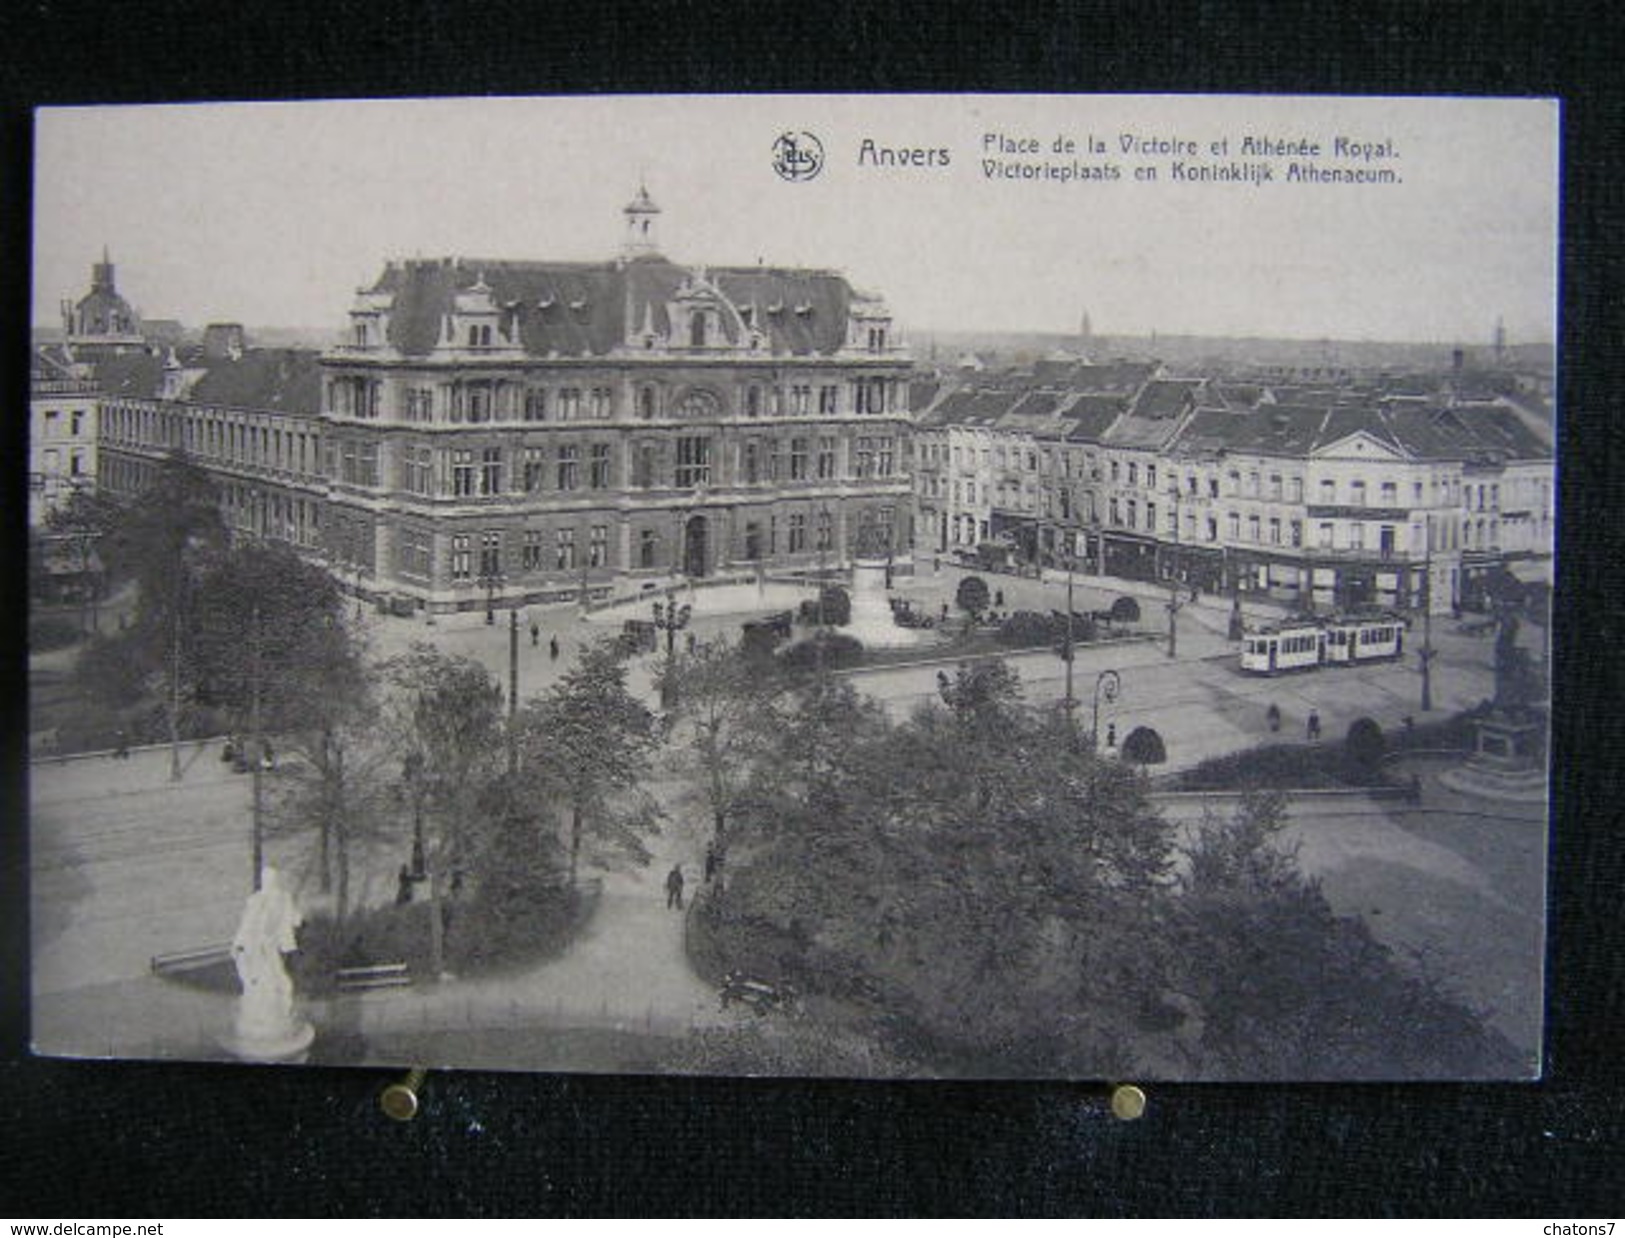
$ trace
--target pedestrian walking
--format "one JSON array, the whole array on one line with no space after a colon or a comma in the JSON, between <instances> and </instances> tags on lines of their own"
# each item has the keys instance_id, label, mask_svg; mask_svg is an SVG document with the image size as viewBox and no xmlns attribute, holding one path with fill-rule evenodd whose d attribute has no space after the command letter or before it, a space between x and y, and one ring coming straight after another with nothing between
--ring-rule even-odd
<instances>
[{"instance_id":1,"label":"pedestrian walking","mask_svg":"<svg viewBox=\"0 0 1625 1238\"><path fill-rule=\"evenodd\" d=\"M1116 748L1117 743L1115 723L1109 723L1106 735L1106 746L1108 750Z\"/></svg>"},{"instance_id":2,"label":"pedestrian walking","mask_svg":"<svg viewBox=\"0 0 1625 1238\"><path fill-rule=\"evenodd\" d=\"M667 908L682 908L683 891L685 882L680 863L671 869L666 878Z\"/></svg>"},{"instance_id":3,"label":"pedestrian walking","mask_svg":"<svg viewBox=\"0 0 1625 1238\"><path fill-rule=\"evenodd\" d=\"M1005 600L1002 588L995 590L994 599L994 608L1001 610L1005 607Z\"/></svg>"},{"instance_id":4,"label":"pedestrian walking","mask_svg":"<svg viewBox=\"0 0 1625 1238\"><path fill-rule=\"evenodd\" d=\"M712 882L721 866L721 859L714 842L707 844L704 862L704 877L707 882Z\"/></svg>"},{"instance_id":5,"label":"pedestrian walking","mask_svg":"<svg viewBox=\"0 0 1625 1238\"><path fill-rule=\"evenodd\" d=\"M692 631L687 634L686 641L686 650L689 655L693 655L696 650L696 634Z\"/></svg>"},{"instance_id":6,"label":"pedestrian walking","mask_svg":"<svg viewBox=\"0 0 1625 1238\"><path fill-rule=\"evenodd\" d=\"M556 635L550 637L549 648L550 656L550 660L556 662L560 655L560 647L558 639Z\"/></svg>"},{"instance_id":7,"label":"pedestrian walking","mask_svg":"<svg viewBox=\"0 0 1625 1238\"><path fill-rule=\"evenodd\" d=\"M1310 741L1318 741L1321 734L1321 722L1317 710L1311 710L1306 723L1307 736Z\"/></svg>"},{"instance_id":8,"label":"pedestrian walking","mask_svg":"<svg viewBox=\"0 0 1625 1238\"><path fill-rule=\"evenodd\" d=\"M539 643L540 630L539 623L532 621L530 625L530 629L531 643L532 647L538 647Z\"/></svg>"},{"instance_id":9,"label":"pedestrian walking","mask_svg":"<svg viewBox=\"0 0 1625 1238\"><path fill-rule=\"evenodd\" d=\"M412 902L414 878L408 866L403 863L398 872L397 883L396 905L404 905Z\"/></svg>"},{"instance_id":10,"label":"pedestrian walking","mask_svg":"<svg viewBox=\"0 0 1625 1238\"><path fill-rule=\"evenodd\" d=\"M1280 731L1282 716L1278 705L1271 703L1266 712L1266 719L1269 730L1273 733Z\"/></svg>"}]
</instances>

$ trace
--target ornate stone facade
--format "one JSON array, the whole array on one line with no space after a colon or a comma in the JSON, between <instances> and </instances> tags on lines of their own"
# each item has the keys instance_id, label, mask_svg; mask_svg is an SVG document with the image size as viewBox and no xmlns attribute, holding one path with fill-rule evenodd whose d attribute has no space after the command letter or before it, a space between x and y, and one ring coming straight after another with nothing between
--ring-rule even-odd
<instances>
[{"instance_id":1,"label":"ornate stone facade","mask_svg":"<svg viewBox=\"0 0 1625 1238\"><path fill-rule=\"evenodd\" d=\"M331 562L358 575L362 589L437 611L607 595L638 578L799 571L843 565L862 541L905 559L912 535L906 463L909 361L885 305L832 271L765 267L687 268L659 255L654 202L643 191L625 211L627 241L619 259L598 263L443 260L390 262L374 284L357 292L346 342L323 355L323 471L330 482L323 541Z\"/></svg>"}]
</instances>

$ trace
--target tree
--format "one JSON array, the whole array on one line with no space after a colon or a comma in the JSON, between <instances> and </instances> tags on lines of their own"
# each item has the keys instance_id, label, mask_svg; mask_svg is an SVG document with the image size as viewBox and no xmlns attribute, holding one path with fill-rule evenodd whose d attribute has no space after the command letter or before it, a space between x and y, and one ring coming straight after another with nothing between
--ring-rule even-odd
<instances>
[{"instance_id":1,"label":"tree","mask_svg":"<svg viewBox=\"0 0 1625 1238\"><path fill-rule=\"evenodd\" d=\"M1286 823L1284 801L1278 794L1247 797L1230 818L1209 817L1189 850L1169 951L1164 951L1166 985L1195 1016L1190 1062L1204 1077L1256 1079L1454 1077L1505 1074L1519 1067L1510 1045L1425 971L1401 963L1358 918L1335 915L1316 882L1302 876L1294 851L1279 844Z\"/></svg>"},{"instance_id":2,"label":"tree","mask_svg":"<svg viewBox=\"0 0 1625 1238\"><path fill-rule=\"evenodd\" d=\"M503 761L501 689L483 665L467 657L447 655L421 642L385 665L385 676L395 692L390 729L402 758L414 754L422 781L425 822L431 827L424 853L430 891L431 959L437 975L444 967L445 896L449 879L457 886L481 820L477 810L480 792L499 774Z\"/></svg>"},{"instance_id":3,"label":"tree","mask_svg":"<svg viewBox=\"0 0 1625 1238\"><path fill-rule=\"evenodd\" d=\"M129 571L139 588L136 625L166 636L169 632L175 606L183 606L190 588L206 562L225 548L228 538L220 512L218 491L207 473L182 453L174 453L159 462L149 486L130 504L112 539L114 559Z\"/></svg>"},{"instance_id":4,"label":"tree","mask_svg":"<svg viewBox=\"0 0 1625 1238\"><path fill-rule=\"evenodd\" d=\"M642 836L654 829L659 810L643 788L659 733L651 711L626 690L626 666L621 652L611 640L585 649L577 662L545 695L529 702L521 719L520 741L525 765L542 793L566 805L569 825L567 876L572 889L576 886L584 841L597 843L593 859L602 864L626 859L645 865L651 857Z\"/></svg>"},{"instance_id":5,"label":"tree","mask_svg":"<svg viewBox=\"0 0 1625 1238\"><path fill-rule=\"evenodd\" d=\"M720 846L726 843L729 819L735 807L749 794L766 751L767 738L776 719L773 709L784 689L780 680L742 649L719 639L702 645L666 672L678 675L676 733L680 770L685 770L699 788L712 817L714 838Z\"/></svg>"},{"instance_id":6,"label":"tree","mask_svg":"<svg viewBox=\"0 0 1625 1238\"><path fill-rule=\"evenodd\" d=\"M102 557L134 578L138 592L133 626L106 641L101 655L107 663L121 660L128 665L121 682L140 680L155 699L168 699L172 740L187 728L180 715L190 707L193 670L191 659L198 627L196 584L209 565L226 547L228 537L219 512L217 491L205 472L178 452L158 462L150 485L115 517L105 505L88 503L73 516L88 521L107 519L115 522L100 542ZM107 706L118 707L98 679L87 671L77 676L87 691ZM122 686L112 695L123 696Z\"/></svg>"},{"instance_id":7,"label":"tree","mask_svg":"<svg viewBox=\"0 0 1625 1238\"><path fill-rule=\"evenodd\" d=\"M1058 713L1023 707L1014 675L1000 662L981 662L942 678L942 706L925 706L897 725L843 681L820 678L802 686L783 718L773 782L744 813L745 853L730 860L730 882L706 910L731 961L865 1013L897 1052L985 1072L1081 1070L1122 1061L1111 1040L1111 1012L1139 1001L1143 978L1131 974L1131 942L1145 936L1151 891L1166 880L1169 829L1148 810L1140 780L1118 763L1097 760Z\"/></svg>"},{"instance_id":8,"label":"tree","mask_svg":"<svg viewBox=\"0 0 1625 1238\"><path fill-rule=\"evenodd\" d=\"M341 926L350 913L352 876L358 857L369 849L398 843L403 833L400 788L393 775L398 767L393 751L377 730L379 713L371 694L337 696L320 724L287 736L289 746L300 759L285 763L275 784L268 819L272 829L284 833L313 835L316 841L313 863L322 891L334 893L334 919Z\"/></svg>"},{"instance_id":9,"label":"tree","mask_svg":"<svg viewBox=\"0 0 1625 1238\"><path fill-rule=\"evenodd\" d=\"M319 729L326 713L346 709L346 699L363 689L360 650L345 627L343 598L329 573L280 543L249 542L212 559L197 582L195 610L197 631L190 645L198 698L204 703L222 708L241 723L246 722L258 698L261 726L270 732L312 726Z\"/></svg>"},{"instance_id":10,"label":"tree","mask_svg":"<svg viewBox=\"0 0 1625 1238\"><path fill-rule=\"evenodd\" d=\"M39 531L30 525L27 536L27 574L29 599L40 601L50 600L52 584L48 568L45 543Z\"/></svg>"},{"instance_id":11,"label":"tree","mask_svg":"<svg viewBox=\"0 0 1625 1238\"><path fill-rule=\"evenodd\" d=\"M979 619L980 615L986 611L991 601L991 595L985 580L976 576L965 576L960 580L956 593L956 605L967 613L974 620Z\"/></svg>"}]
</instances>

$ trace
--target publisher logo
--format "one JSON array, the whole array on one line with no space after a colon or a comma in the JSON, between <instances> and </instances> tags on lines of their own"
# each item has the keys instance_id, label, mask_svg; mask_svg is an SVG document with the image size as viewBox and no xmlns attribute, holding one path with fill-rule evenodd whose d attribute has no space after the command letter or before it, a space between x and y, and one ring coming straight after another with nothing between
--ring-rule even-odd
<instances>
[{"instance_id":1,"label":"publisher logo","mask_svg":"<svg viewBox=\"0 0 1625 1238\"><path fill-rule=\"evenodd\" d=\"M824 164L824 152L820 141L815 135L802 131L786 131L774 141L772 166L775 172L786 181L797 182L810 180L818 175Z\"/></svg>"}]
</instances>

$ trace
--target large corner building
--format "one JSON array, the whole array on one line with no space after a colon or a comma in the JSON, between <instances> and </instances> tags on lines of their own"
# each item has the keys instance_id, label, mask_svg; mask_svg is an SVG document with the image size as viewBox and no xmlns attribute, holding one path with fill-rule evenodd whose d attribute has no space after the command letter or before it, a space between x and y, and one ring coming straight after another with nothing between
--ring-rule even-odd
<instances>
[{"instance_id":1,"label":"large corner building","mask_svg":"<svg viewBox=\"0 0 1625 1238\"><path fill-rule=\"evenodd\" d=\"M903 557L910 542L911 494L904 461L910 362L884 304L833 271L768 267L685 268L660 254L657 205L642 190L625 211L625 244L618 259L598 263L446 259L394 262L356 295L345 340L322 355L321 470L328 482L321 541L340 576L396 607L436 611L603 596L639 579L839 567L859 545Z\"/></svg>"}]
</instances>

